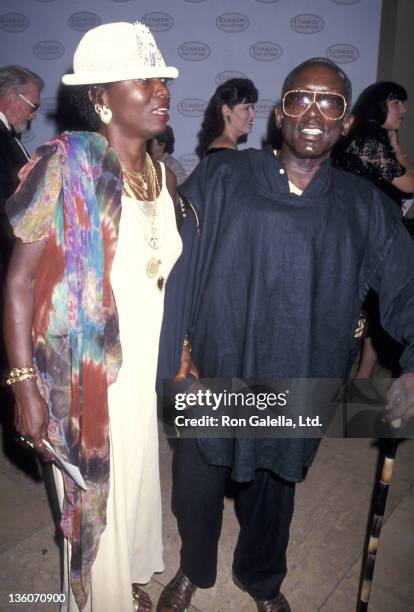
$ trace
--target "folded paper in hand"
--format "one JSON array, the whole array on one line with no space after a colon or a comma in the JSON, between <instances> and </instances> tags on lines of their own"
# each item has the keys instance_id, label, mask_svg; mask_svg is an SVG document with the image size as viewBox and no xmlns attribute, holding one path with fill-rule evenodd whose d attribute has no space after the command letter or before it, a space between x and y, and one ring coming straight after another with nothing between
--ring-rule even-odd
<instances>
[{"instance_id":1,"label":"folded paper in hand","mask_svg":"<svg viewBox=\"0 0 414 612\"><path fill-rule=\"evenodd\" d=\"M64 461L60 455L55 451L48 441L43 439L42 441L44 445L53 457L53 461L59 468L67 473L80 488L87 490L87 487L80 471L78 467L68 462Z\"/></svg>"}]
</instances>

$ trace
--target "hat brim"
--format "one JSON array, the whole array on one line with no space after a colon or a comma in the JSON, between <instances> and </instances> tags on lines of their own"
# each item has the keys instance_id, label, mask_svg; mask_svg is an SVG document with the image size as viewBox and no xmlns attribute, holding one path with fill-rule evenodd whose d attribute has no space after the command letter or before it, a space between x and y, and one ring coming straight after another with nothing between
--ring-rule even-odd
<instances>
[{"instance_id":1,"label":"hat brim","mask_svg":"<svg viewBox=\"0 0 414 612\"><path fill-rule=\"evenodd\" d=\"M179 72L177 68L165 66L166 67L148 67L147 69L140 67L136 72L130 71L123 73L119 71L113 72L109 71L87 72L68 74L63 75L61 80L64 85L77 85L96 84L116 82L128 80L155 78L167 78L174 79L178 77Z\"/></svg>"}]
</instances>

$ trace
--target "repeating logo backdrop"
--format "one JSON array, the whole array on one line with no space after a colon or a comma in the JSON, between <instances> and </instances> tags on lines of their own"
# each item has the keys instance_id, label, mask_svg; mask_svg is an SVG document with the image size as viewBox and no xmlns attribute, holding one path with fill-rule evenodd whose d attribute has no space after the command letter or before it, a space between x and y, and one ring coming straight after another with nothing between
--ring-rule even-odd
<instances>
[{"instance_id":1,"label":"repeating logo backdrop","mask_svg":"<svg viewBox=\"0 0 414 612\"><path fill-rule=\"evenodd\" d=\"M282 81L291 68L305 59L314 56L328 57L342 66L352 80L355 98L364 87L376 79L381 9L381 0L70 0L0 0L0 54L2 64L19 63L43 76L46 84L38 117L24 139L30 151L57 133L56 122L49 116L55 111L61 75L70 71L74 49L83 33L103 22L141 20L151 28L168 64L178 66L180 77L171 87L171 122L176 138L176 154L189 172L196 164L197 158L194 151L204 109L217 85L234 76L245 76L252 79L259 91L256 122L246 146L260 147L267 130L271 113L278 100Z\"/></svg>"}]
</instances>

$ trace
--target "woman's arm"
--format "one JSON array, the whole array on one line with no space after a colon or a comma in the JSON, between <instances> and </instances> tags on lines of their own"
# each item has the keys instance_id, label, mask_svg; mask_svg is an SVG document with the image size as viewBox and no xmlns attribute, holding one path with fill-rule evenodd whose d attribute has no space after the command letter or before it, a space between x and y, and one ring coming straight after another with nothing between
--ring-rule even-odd
<instances>
[{"instance_id":1,"label":"woman's arm","mask_svg":"<svg viewBox=\"0 0 414 612\"><path fill-rule=\"evenodd\" d=\"M407 154L402 149L399 141L398 132L395 130L389 130L388 134L390 142L397 160L406 170L402 176L393 178L392 184L404 193L414 193L414 164L409 159Z\"/></svg>"},{"instance_id":2,"label":"woman's arm","mask_svg":"<svg viewBox=\"0 0 414 612\"><path fill-rule=\"evenodd\" d=\"M194 376L196 379L200 376L191 356L191 348L189 348L189 343L185 341L182 351L181 358L180 367L174 379L174 384L179 385L190 375ZM176 175L165 165L166 175L166 182L168 190L175 205L177 198L177 182Z\"/></svg>"},{"instance_id":3,"label":"woman's arm","mask_svg":"<svg viewBox=\"0 0 414 612\"><path fill-rule=\"evenodd\" d=\"M9 363L12 368L30 367L33 363L32 342L32 328L34 316L34 282L36 275L45 246L45 239L30 243L24 243L17 238L9 267L6 284L6 295L4 325L4 336ZM38 390L36 379L31 378L11 384L15 400L15 425L18 432L33 442L37 451L46 459L50 459L49 452L42 446L41 439L48 439L47 429L49 421L48 407Z\"/></svg>"},{"instance_id":4,"label":"woman's arm","mask_svg":"<svg viewBox=\"0 0 414 612\"><path fill-rule=\"evenodd\" d=\"M177 181L176 176L172 171L171 169L166 166L165 165L166 181L166 185L175 206L177 199Z\"/></svg>"}]
</instances>

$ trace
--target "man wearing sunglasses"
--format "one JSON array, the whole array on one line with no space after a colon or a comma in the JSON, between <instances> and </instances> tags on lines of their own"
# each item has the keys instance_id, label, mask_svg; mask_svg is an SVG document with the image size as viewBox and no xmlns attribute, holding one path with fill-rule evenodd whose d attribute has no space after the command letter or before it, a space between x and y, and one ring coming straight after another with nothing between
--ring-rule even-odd
<instances>
[{"instance_id":1,"label":"man wearing sunglasses","mask_svg":"<svg viewBox=\"0 0 414 612\"><path fill-rule=\"evenodd\" d=\"M334 145L350 128L351 83L345 73L334 63L324 58L313 58L296 67L285 80L275 120L283 135L283 145L277 155L251 149L233 154L220 153L202 160L181 189L197 215L187 214L182 231L184 253L167 286L164 327L160 347L160 376L173 376L164 360L170 342L180 343L166 335L179 327L177 312L186 314L180 332L192 346L192 358L202 378L230 378L260 381L288 379L346 379L358 349L356 332L361 306L369 286L379 292L384 328L406 345L402 361L404 375L390 387L387 419L396 424L414 416L414 247L393 202L371 184L354 175L332 168L329 158ZM200 430L198 438L185 438L184 431L177 441L174 460L173 506L182 542L179 571L162 593L156 612L182 611L189 606L196 587L208 588L214 585L225 488L231 480L240 531L231 569L235 584L252 596L259 612L289 612L291 607L279 590L287 571L286 555L296 482L302 481L316 454L320 440L315 437L244 437L207 439ZM244 604L236 597L230 609L240 609ZM307 607L318 607L323 602L315 598ZM199 238L193 239L192 227L197 224ZM187 413L194 418L197 406ZM192 240L193 250L186 249Z\"/></svg>"}]
</instances>

